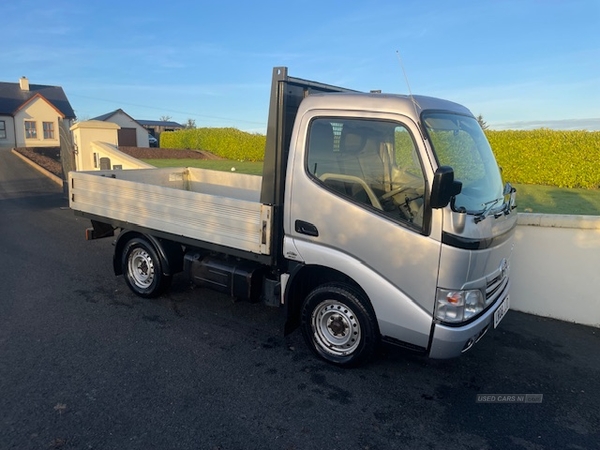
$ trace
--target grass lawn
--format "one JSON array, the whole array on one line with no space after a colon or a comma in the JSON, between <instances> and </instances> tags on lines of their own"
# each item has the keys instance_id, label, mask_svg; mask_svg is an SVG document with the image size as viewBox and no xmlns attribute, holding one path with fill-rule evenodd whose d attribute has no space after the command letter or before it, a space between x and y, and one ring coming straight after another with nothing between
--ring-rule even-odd
<instances>
[{"instance_id":1,"label":"grass lawn","mask_svg":"<svg viewBox=\"0 0 600 450\"><path fill-rule=\"evenodd\" d=\"M517 190L517 203L519 212L527 212L551 214L596 215L600 216L600 190L573 189L534 185L519 185L513 185ZM150 159L144 161L157 167L194 167L225 171L230 171L233 167L237 172L249 174L262 175L263 162L243 162L227 160L175 159Z\"/></svg>"},{"instance_id":2,"label":"grass lawn","mask_svg":"<svg viewBox=\"0 0 600 450\"><path fill-rule=\"evenodd\" d=\"M574 189L535 185L513 185L517 190L517 204L519 212L527 212L553 214L592 215L596 215L600 216L600 190L596 189Z\"/></svg>"},{"instance_id":3,"label":"grass lawn","mask_svg":"<svg viewBox=\"0 0 600 450\"><path fill-rule=\"evenodd\" d=\"M193 167L200 168L223 171L229 171L233 168L238 172L247 174L262 175L263 166L263 162L243 162L228 160L187 159L145 159L142 161L157 167Z\"/></svg>"}]
</instances>

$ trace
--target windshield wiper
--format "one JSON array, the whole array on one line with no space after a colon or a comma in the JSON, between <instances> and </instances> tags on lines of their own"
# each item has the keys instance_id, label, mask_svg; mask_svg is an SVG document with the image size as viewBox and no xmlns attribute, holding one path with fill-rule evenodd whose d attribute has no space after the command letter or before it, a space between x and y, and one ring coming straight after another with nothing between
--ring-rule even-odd
<instances>
[{"instance_id":1,"label":"windshield wiper","mask_svg":"<svg viewBox=\"0 0 600 450\"><path fill-rule=\"evenodd\" d=\"M478 223L482 221L487 218L489 214L492 209L501 199L499 198L494 200L493 200L483 203L484 208L481 212L476 215L474 219L475 223Z\"/></svg>"}]
</instances>

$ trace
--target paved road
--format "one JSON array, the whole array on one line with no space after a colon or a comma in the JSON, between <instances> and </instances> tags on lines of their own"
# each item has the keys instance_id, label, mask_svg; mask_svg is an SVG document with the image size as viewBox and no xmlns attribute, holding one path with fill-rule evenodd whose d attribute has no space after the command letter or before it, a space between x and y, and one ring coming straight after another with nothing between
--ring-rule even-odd
<instances>
[{"instance_id":1,"label":"paved road","mask_svg":"<svg viewBox=\"0 0 600 450\"><path fill-rule=\"evenodd\" d=\"M333 449L586 449L600 449L600 380L599 330L510 312L496 331L488 334L472 351L453 361L431 361L385 347L368 367L343 371L315 359L306 349L298 333L282 338L278 311L261 306L236 302L202 289L192 290L182 277L176 278L172 291L164 298L148 301L137 298L126 289L122 279L111 276L111 240L85 241L83 235L88 223L69 212L60 189L5 150L0 154L0 449ZM477 394L543 394L542 403L476 403Z\"/></svg>"}]
</instances>

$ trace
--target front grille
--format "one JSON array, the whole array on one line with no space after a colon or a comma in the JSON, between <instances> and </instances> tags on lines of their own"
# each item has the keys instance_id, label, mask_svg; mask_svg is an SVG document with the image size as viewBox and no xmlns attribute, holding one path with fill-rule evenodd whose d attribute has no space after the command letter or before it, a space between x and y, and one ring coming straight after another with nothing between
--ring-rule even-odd
<instances>
[{"instance_id":1,"label":"front grille","mask_svg":"<svg viewBox=\"0 0 600 450\"><path fill-rule=\"evenodd\" d=\"M501 297L507 287L508 283L508 277L505 271L501 271L497 276L487 282L486 289L486 305L489 305L493 303L500 297Z\"/></svg>"}]
</instances>

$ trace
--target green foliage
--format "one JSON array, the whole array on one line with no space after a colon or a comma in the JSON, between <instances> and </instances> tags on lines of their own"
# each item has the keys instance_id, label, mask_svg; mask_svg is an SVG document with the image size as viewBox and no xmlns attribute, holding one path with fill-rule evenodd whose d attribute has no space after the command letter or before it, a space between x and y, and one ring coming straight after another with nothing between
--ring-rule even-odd
<instances>
[{"instance_id":1,"label":"green foliage","mask_svg":"<svg viewBox=\"0 0 600 450\"><path fill-rule=\"evenodd\" d=\"M495 131L487 129L485 133L491 145L497 160L503 171L503 179L512 183L545 185L549 186L592 189L600 187L600 132L576 131L557 131L546 129L519 131L512 130L502 131ZM198 128L161 133L161 148L199 149L205 150L224 158L240 161L263 161L266 139L264 135L247 133L234 128ZM469 156L460 161L454 161L455 170L466 175L471 170L473 153L469 151L469 143L465 142L464 154ZM408 133L396 133L396 148L404 148L407 144ZM443 154L445 136L436 136L436 148ZM406 164L410 163L409 151L402 155Z\"/></svg>"},{"instance_id":2,"label":"green foliage","mask_svg":"<svg viewBox=\"0 0 600 450\"><path fill-rule=\"evenodd\" d=\"M475 141L468 133L461 131L456 134L452 131L435 131L431 130L430 135L439 160L441 165L447 165L453 167L456 178L467 184L472 180L477 180L485 176L484 165L480 157Z\"/></svg>"},{"instance_id":3,"label":"green foliage","mask_svg":"<svg viewBox=\"0 0 600 450\"><path fill-rule=\"evenodd\" d=\"M395 133L395 153L396 163L398 167L406 167L410 166L414 164L413 159L414 145L412 137L405 128L398 128Z\"/></svg>"},{"instance_id":4,"label":"green foliage","mask_svg":"<svg viewBox=\"0 0 600 450\"><path fill-rule=\"evenodd\" d=\"M396 166L402 170L406 171L407 173L418 177L422 177L422 171L419 165L419 160L415 148L414 142L411 135L409 134L408 130L402 127L397 127L395 134L395 140L394 144L395 152L395 158Z\"/></svg>"},{"instance_id":5,"label":"green foliage","mask_svg":"<svg viewBox=\"0 0 600 450\"><path fill-rule=\"evenodd\" d=\"M165 148L195 149L208 151L218 156L232 160L245 161L262 161L264 158L266 139L266 135L247 133L234 128L195 128L161 133L160 140L160 147Z\"/></svg>"},{"instance_id":6,"label":"green foliage","mask_svg":"<svg viewBox=\"0 0 600 450\"><path fill-rule=\"evenodd\" d=\"M486 130L485 132L495 154L497 160L503 171L503 179L512 183L533 184L561 187L591 189L600 187L600 132L576 131L558 131L546 129L538 129L526 131L496 131Z\"/></svg>"},{"instance_id":7,"label":"green foliage","mask_svg":"<svg viewBox=\"0 0 600 450\"><path fill-rule=\"evenodd\" d=\"M480 113L476 118L476 119L483 130L487 130L489 127L486 121L484 120L482 115Z\"/></svg>"}]
</instances>

